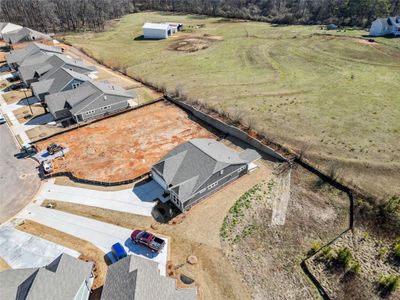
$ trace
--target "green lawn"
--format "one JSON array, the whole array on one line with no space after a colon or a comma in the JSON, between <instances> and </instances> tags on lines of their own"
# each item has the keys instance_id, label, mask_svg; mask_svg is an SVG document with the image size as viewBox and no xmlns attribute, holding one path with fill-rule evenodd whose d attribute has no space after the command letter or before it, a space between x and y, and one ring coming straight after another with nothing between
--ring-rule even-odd
<instances>
[{"instance_id":1,"label":"green lawn","mask_svg":"<svg viewBox=\"0 0 400 300\"><path fill-rule=\"evenodd\" d=\"M333 164L340 164L339 175L382 198L389 194L400 193L400 85L400 39L378 38L376 44L365 44L359 37L368 33L360 30L349 30L345 32L325 31L318 26L273 26L267 23L249 22L227 22L218 18L204 18L199 16L177 15L162 13L141 13L125 16L105 33L87 33L66 36L67 41L82 48L108 65L118 67L132 75L173 91L178 87L191 99L201 99L214 107L233 113L241 111L244 119L255 124L256 128L278 142L296 149L309 145L307 155L315 163L327 169ZM166 21L183 22L188 29L167 40L157 41L145 41L140 38L144 21ZM167 48L179 38L186 36L204 37L205 34L222 37L222 41L211 42L209 48L192 53L172 51Z\"/></svg>"}]
</instances>

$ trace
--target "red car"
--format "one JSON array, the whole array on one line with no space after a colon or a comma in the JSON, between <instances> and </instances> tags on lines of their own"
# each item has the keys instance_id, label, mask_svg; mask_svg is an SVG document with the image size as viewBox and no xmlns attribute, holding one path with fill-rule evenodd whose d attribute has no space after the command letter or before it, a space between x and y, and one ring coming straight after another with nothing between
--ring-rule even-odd
<instances>
[{"instance_id":1,"label":"red car","mask_svg":"<svg viewBox=\"0 0 400 300\"><path fill-rule=\"evenodd\" d=\"M158 253L162 250L165 245L165 241L151 233L144 231L138 230L134 230L131 235L131 240L136 243L140 243L140 244L144 245L153 251Z\"/></svg>"}]
</instances>

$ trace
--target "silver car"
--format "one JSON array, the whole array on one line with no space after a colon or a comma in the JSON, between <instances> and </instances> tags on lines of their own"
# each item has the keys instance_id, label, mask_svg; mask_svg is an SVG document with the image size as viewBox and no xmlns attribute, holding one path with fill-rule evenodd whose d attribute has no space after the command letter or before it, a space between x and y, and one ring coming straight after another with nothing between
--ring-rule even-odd
<instances>
[{"instance_id":1,"label":"silver car","mask_svg":"<svg viewBox=\"0 0 400 300\"><path fill-rule=\"evenodd\" d=\"M2 124L6 123L6 121L3 115L0 113L0 124Z\"/></svg>"}]
</instances>

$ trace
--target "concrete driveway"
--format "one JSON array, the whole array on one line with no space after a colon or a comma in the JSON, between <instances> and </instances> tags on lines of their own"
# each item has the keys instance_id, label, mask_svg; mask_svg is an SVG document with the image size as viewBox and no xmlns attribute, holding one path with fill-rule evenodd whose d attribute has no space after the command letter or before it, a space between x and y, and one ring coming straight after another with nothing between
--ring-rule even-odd
<instances>
[{"instance_id":1,"label":"concrete driveway","mask_svg":"<svg viewBox=\"0 0 400 300\"><path fill-rule=\"evenodd\" d=\"M28 204L37 191L40 185L40 180L38 176L36 168L37 164L33 161L29 159L17 159L14 155L19 152L19 150L11 133L6 124L0 125L0 212L0 224L12 217Z\"/></svg>"},{"instance_id":2,"label":"concrete driveway","mask_svg":"<svg viewBox=\"0 0 400 300\"><path fill-rule=\"evenodd\" d=\"M90 242L96 246L105 253L109 254L112 245L118 242L124 246L128 254L140 256L157 262L160 274L165 276L166 272L166 268L168 248L168 240L164 239L166 243L165 247L161 252L157 254L140 245L134 244L130 241L130 235L134 228L130 229L102 222L52 209L45 208L35 204L30 204L19 216L19 218L28 219L58 230Z\"/></svg>"},{"instance_id":3,"label":"concrete driveway","mask_svg":"<svg viewBox=\"0 0 400 300\"><path fill-rule=\"evenodd\" d=\"M89 189L80 188L56 185L51 181L45 183L40 193L37 197L39 203L46 199L55 200L84 205L119 211L146 216L151 216L152 209L156 205L155 198L162 198L163 190L155 181L151 181L134 188L118 191L97 191Z\"/></svg>"},{"instance_id":4,"label":"concrete driveway","mask_svg":"<svg viewBox=\"0 0 400 300\"><path fill-rule=\"evenodd\" d=\"M40 267L48 264L61 254L66 253L74 257L78 257L81 253L62 246L40 238L15 229L11 226L4 226L0 228L0 257L4 259L9 264L11 268L27 268Z\"/></svg>"}]
</instances>

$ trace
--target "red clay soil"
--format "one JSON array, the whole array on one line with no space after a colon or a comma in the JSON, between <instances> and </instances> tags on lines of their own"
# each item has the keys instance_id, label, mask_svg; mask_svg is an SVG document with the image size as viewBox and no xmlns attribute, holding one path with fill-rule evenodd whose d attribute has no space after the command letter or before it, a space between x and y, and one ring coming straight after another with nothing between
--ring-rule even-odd
<instances>
[{"instance_id":1,"label":"red clay soil","mask_svg":"<svg viewBox=\"0 0 400 300\"><path fill-rule=\"evenodd\" d=\"M57 143L70 148L70 152L66 154L65 158L54 161L55 172L68 171L72 172L76 177L99 181L116 182L135 178L148 172L151 166L177 145L185 142L193 138L215 138L215 135L197 123L189 119L187 113L170 103L165 101L146 106L127 113L98 122L48 139L37 144L39 149L44 149L49 143Z\"/></svg>"}]
</instances>

